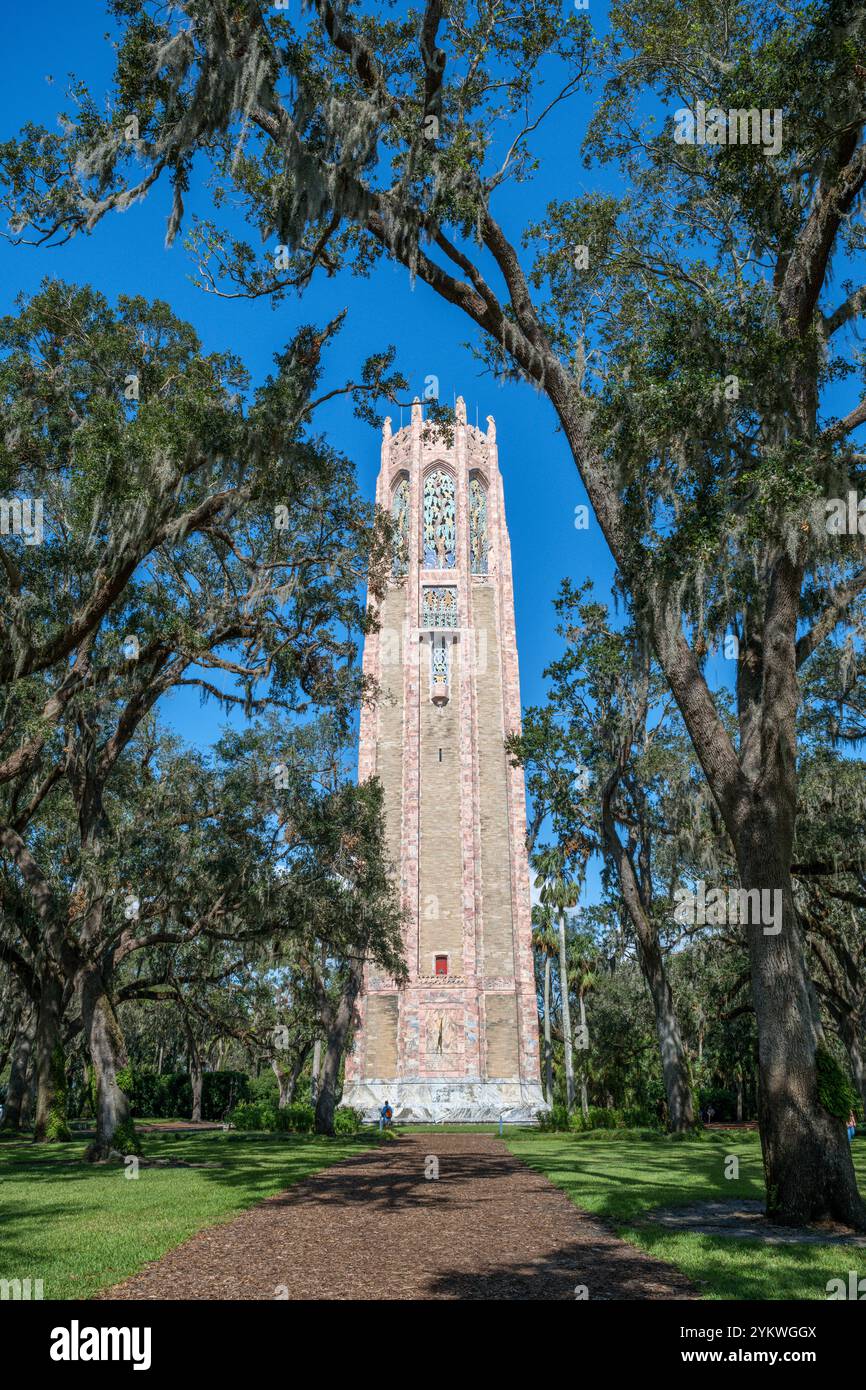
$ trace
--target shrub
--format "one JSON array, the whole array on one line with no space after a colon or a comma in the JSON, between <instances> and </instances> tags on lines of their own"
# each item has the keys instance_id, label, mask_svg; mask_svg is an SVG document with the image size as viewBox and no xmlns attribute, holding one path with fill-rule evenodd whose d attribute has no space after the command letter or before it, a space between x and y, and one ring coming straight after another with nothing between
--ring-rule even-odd
<instances>
[{"instance_id":1,"label":"shrub","mask_svg":"<svg viewBox=\"0 0 866 1390\"><path fill-rule=\"evenodd\" d=\"M133 1117L171 1118L192 1116L192 1088L189 1074L185 1072L157 1074L151 1066L126 1066L117 1073L118 1084L128 1098ZM246 1073L235 1071L217 1071L204 1073L202 1092L202 1119L206 1121L223 1121L237 1104L250 1098L250 1079Z\"/></svg>"},{"instance_id":2,"label":"shrub","mask_svg":"<svg viewBox=\"0 0 866 1390\"><path fill-rule=\"evenodd\" d=\"M363 1114L350 1106L337 1108L334 1119L334 1130L336 1134L354 1134L361 1130L363 1123Z\"/></svg>"},{"instance_id":3,"label":"shrub","mask_svg":"<svg viewBox=\"0 0 866 1390\"><path fill-rule=\"evenodd\" d=\"M128 1066L117 1072L117 1083L129 1100L131 1112L134 1117L162 1117L162 1077L157 1075L151 1066Z\"/></svg>"},{"instance_id":4,"label":"shrub","mask_svg":"<svg viewBox=\"0 0 866 1390\"><path fill-rule=\"evenodd\" d=\"M547 1111L538 1111L538 1128L545 1131L555 1131L560 1132L569 1130L570 1126L569 1114L565 1105L556 1103Z\"/></svg>"},{"instance_id":5,"label":"shrub","mask_svg":"<svg viewBox=\"0 0 866 1390\"><path fill-rule=\"evenodd\" d=\"M612 1130L626 1127L625 1111L600 1107L589 1107L587 1116L583 1115L581 1110L577 1108L569 1116L566 1106L560 1103L555 1103L549 1112L538 1112L539 1129L560 1132L587 1132L595 1130Z\"/></svg>"},{"instance_id":6,"label":"shrub","mask_svg":"<svg viewBox=\"0 0 866 1390\"><path fill-rule=\"evenodd\" d=\"M297 1103L280 1109L266 1100L259 1101L243 1102L236 1106L231 1115L231 1121L237 1130L255 1130L284 1133L309 1133L313 1131L315 1122L315 1113L311 1104ZM355 1132L351 1129L341 1129L335 1124L338 1132ZM349 1112L351 1116L357 1112Z\"/></svg>"},{"instance_id":7,"label":"shrub","mask_svg":"<svg viewBox=\"0 0 866 1390\"><path fill-rule=\"evenodd\" d=\"M612 1129L623 1128L625 1124L623 1112L619 1110L590 1106L589 1110L588 1121L585 1126L592 1129Z\"/></svg>"},{"instance_id":8,"label":"shrub","mask_svg":"<svg viewBox=\"0 0 866 1390\"><path fill-rule=\"evenodd\" d=\"M231 1121L237 1130L254 1131L274 1131L277 1127L277 1110L266 1102L243 1102L236 1106L231 1115Z\"/></svg>"},{"instance_id":9,"label":"shrub","mask_svg":"<svg viewBox=\"0 0 866 1390\"><path fill-rule=\"evenodd\" d=\"M287 1106L282 1109L275 1109L276 1119L275 1128L282 1132L308 1133L313 1131L315 1120L315 1112L311 1104L299 1102Z\"/></svg>"},{"instance_id":10,"label":"shrub","mask_svg":"<svg viewBox=\"0 0 866 1390\"><path fill-rule=\"evenodd\" d=\"M624 1126L633 1129L648 1129L658 1131L664 1129L658 1113L654 1108L643 1106L624 1109L622 1113Z\"/></svg>"},{"instance_id":11,"label":"shrub","mask_svg":"<svg viewBox=\"0 0 866 1390\"><path fill-rule=\"evenodd\" d=\"M248 1078L249 1094L249 1099L256 1101L266 1100L276 1105L279 1097L279 1087L273 1069L269 1068L262 1071L258 1077Z\"/></svg>"}]
</instances>

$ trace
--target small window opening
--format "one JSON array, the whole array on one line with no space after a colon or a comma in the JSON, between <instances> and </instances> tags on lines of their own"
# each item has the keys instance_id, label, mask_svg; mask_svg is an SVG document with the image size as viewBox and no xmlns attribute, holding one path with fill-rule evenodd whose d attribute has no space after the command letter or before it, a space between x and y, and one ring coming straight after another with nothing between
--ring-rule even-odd
<instances>
[{"instance_id":1,"label":"small window opening","mask_svg":"<svg viewBox=\"0 0 866 1390\"><path fill-rule=\"evenodd\" d=\"M444 976L448 974L448 959L447 955L437 955L435 958L435 974L438 976Z\"/></svg>"}]
</instances>

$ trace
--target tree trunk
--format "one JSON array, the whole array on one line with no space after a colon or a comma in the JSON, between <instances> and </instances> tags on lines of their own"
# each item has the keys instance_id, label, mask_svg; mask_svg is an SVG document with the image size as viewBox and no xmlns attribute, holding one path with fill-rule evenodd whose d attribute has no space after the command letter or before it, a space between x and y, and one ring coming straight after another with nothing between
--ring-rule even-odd
<instances>
[{"instance_id":1,"label":"tree trunk","mask_svg":"<svg viewBox=\"0 0 866 1390\"><path fill-rule=\"evenodd\" d=\"M196 1051L192 1049L189 1054L190 1074L192 1094L192 1105L191 1122L200 1124L202 1117L203 1070L200 1059Z\"/></svg>"},{"instance_id":2,"label":"tree trunk","mask_svg":"<svg viewBox=\"0 0 866 1390\"><path fill-rule=\"evenodd\" d=\"M737 1075L736 1080L736 1119L738 1123L742 1123L743 1119L743 1079L741 1075Z\"/></svg>"},{"instance_id":3,"label":"tree trunk","mask_svg":"<svg viewBox=\"0 0 866 1390\"><path fill-rule=\"evenodd\" d=\"M129 1153L139 1152L139 1142L131 1116L128 1098L118 1085L117 1074L127 1063L126 1051L120 1026L101 973L97 967L85 963L79 972L77 983L84 1033L87 1040L96 1079L97 1095L96 1115L97 1133L87 1152L87 1157L92 1161L106 1159L113 1150Z\"/></svg>"},{"instance_id":4,"label":"tree trunk","mask_svg":"<svg viewBox=\"0 0 866 1390\"><path fill-rule=\"evenodd\" d=\"M336 1012L332 1012L319 1080L315 1122L316 1133L334 1134L334 1117L339 1070L347 1039L354 1018L355 1004L361 985L361 968L354 961L349 970L348 978Z\"/></svg>"},{"instance_id":5,"label":"tree trunk","mask_svg":"<svg viewBox=\"0 0 866 1390\"><path fill-rule=\"evenodd\" d=\"M765 933L763 921L746 926L752 974L752 996L757 1025L760 1081L758 1115L766 1181L768 1218L780 1224L801 1225L830 1218L866 1231L866 1207L858 1193L844 1120L826 1113L819 1101L816 1068L817 1033L789 869L792 834L783 833L773 807L765 804L744 826L738 856L742 886L781 892L781 930Z\"/></svg>"},{"instance_id":6,"label":"tree trunk","mask_svg":"<svg viewBox=\"0 0 866 1390\"><path fill-rule=\"evenodd\" d=\"M279 1084L279 1097L278 1108L282 1109L293 1103L298 1080L303 1067L310 1052L310 1045L305 1045L298 1054L290 1070L286 1071L276 1059L272 1059L272 1067Z\"/></svg>"},{"instance_id":7,"label":"tree trunk","mask_svg":"<svg viewBox=\"0 0 866 1390\"><path fill-rule=\"evenodd\" d=\"M278 1108L283 1109L291 1102L290 1091L290 1086L291 1074L284 1069L276 1059L272 1059L271 1065L278 1082L279 1092Z\"/></svg>"},{"instance_id":8,"label":"tree trunk","mask_svg":"<svg viewBox=\"0 0 866 1390\"><path fill-rule=\"evenodd\" d=\"M602 799L602 815L605 849L614 862L624 903L633 929L640 968L651 996L667 1103L669 1129L673 1134L693 1129L695 1122L688 1064L657 932L651 917L652 899L648 873L642 890L631 858L617 831L612 801L618 778L616 774L607 782Z\"/></svg>"},{"instance_id":9,"label":"tree trunk","mask_svg":"<svg viewBox=\"0 0 866 1390\"><path fill-rule=\"evenodd\" d=\"M549 953L545 948L544 977L544 1063L545 1085L545 1098L549 1106L553 1104L553 1066L550 1011L551 1001L551 958Z\"/></svg>"},{"instance_id":10,"label":"tree trunk","mask_svg":"<svg viewBox=\"0 0 866 1390\"><path fill-rule=\"evenodd\" d=\"M560 986L562 1021L565 1061L566 1093L567 1108L569 1112L573 1109L575 1096L573 1048L567 974L566 931L565 911L560 910L558 917Z\"/></svg>"},{"instance_id":11,"label":"tree trunk","mask_svg":"<svg viewBox=\"0 0 866 1390\"><path fill-rule=\"evenodd\" d=\"M748 928L759 1059L759 1115L769 1216L775 1221L799 1225L826 1215L866 1230L866 1206L858 1193L844 1123L823 1111L818 1100L815 1056L817 1037L810 1002L803 947L794 908L790 869L796 812L797 710L799 697L796 644L803 570L784 549L772 561L761 618L740 648L738 671L739 751L733 747L695 655L684 636L680 609L659 586L633 586L651 616L653 645L735 849L742 888L780 890L783 895L783 930L775 936L764 935L761 924ZM629 553L621 510L599 459L588 444L586 417L562 368L551 361L547 385L601 526L616 561L623 566Z\"/></svg>"},{"instance_id":12,"label":"tree trunk","mask_svg":"<svg viewBox=\"0 0 866 1390\"><path fill-rule=\"evenodd\" d=\"M584 1119L589 1119L589 1113L586 1074L586 1063L585 1058L581 1070L580 1084L581 1110ZM579 999L581 1030L581 1038L588 1038L584 997L581 992Z\"/></svg>"},{"instance_id":13,"label":"tree trunk","mask_svg":"<svg viewBox=\"0 0 866 1390\"><path fill-rule=\"evenodd\" d=\"M38 1013L36 1004L26 1006L19 1022L12 1049L11 1063L3 1128L18 1131L21 1127L27 1091L27 1081L36 1034Z\"/></svg>"},{"instance_id":14,"label":"tree trunk","mask_svg":"<svg viewBox=\"0 0 866 1390\"><path fill-rule=\"evenodd\" d=\"M645 953L638 941L638 952L642 969L652 998L669 1118L669 1128L672 1133L681 1133L694 1128L695 1120L687 1060L661 951L657 943Z\"/></svg>"},{"instance_id":15,"label":"tree trunk","mask_svg":"<svg viewBox=\"0 0 866 1390\"><path fill-rule=\"evenodd\" d=\"M61 1039L61 1025L63 990L62 984L52 970L43 975L41 983L35 1051L35 1064L37 1083L37 1093L34 1135L34 1142L54 1142L70 1138L65 1113L65 1067Z\"/></svg>"},{"instance_id":16,"label":"tree trunk","mask_svg":"<svg viewBox=\"0 0 866 1390\"><path fill-rule=\"evenodd\" d=\"M319 1079L321 1067L321 1055L322 1047L321 1040L317 1038L314 1044L311 1078L311 1103L314 1107L318 1102L319 1083Z\"/></svg>"}]
</instances>

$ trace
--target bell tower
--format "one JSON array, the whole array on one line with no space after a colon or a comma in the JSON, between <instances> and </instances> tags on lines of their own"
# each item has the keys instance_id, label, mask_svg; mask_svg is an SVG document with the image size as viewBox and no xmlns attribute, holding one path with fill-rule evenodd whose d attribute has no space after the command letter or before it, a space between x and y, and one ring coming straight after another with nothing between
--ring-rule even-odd
<instances>
[{"instance_id":1,"label":"bell tower","mask_svg":"<svg viewBox=\"0 0 866 1390\"><path fill-rule=\"evenodd\" d=\"M401 987L369 968L358 1006L359 1025L347 1064L343 1101L373 1118L387 1098L398 1121L533 1120L544 1104L541 1090L522 770L511 768L504 749L505 734L520 727L520 700L510 553L494 421L489 416L487 434L467 424L465 403L458 397L455 424L447 431L425 425L417 399L408 426L393 435L385 419L376 501L391 513L395 531L392 576L379 610L380 630L366 638L363 669L379 684L379 700L361 712L359 776L378 775L384 788L389 853L398 874L407 923L405 941L409 980Z\"/></svg>"}]
</instances>

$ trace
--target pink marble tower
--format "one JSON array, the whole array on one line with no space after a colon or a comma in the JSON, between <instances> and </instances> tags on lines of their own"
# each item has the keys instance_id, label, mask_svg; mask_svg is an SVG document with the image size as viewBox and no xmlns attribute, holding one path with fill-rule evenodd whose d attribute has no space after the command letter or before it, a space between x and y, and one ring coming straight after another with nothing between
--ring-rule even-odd
<instances>
[{"instance_id":1,"label":"pink marble tower","mask_svg":"<svg viewBox=\"0 0 866 1390\"><path fill-rule=\"evenodd\" d=\"M451 437L425 426L417 400L408 426L392 436L389 419L384 424L377 500L395 519L393 578L379 611L380 630L367 638L363 665L381 689L377 703L363 711L360 735L359 775L378 775L384 786L389 852L397 870L406 917L407 984L400 986L370 969L366 976L353 1052L347 1060L343 1101L373 1117L388 1098L398 1120L533 1120L544 1105L540 1084L537 1014L531 943L530 885L525 840L525 796L522 772L511 767L502 740L520 725L520 702L510 550L494 422L489 416L487 434L467 424L464 401L458 398Z\"/></svg>"}]
</instances>

